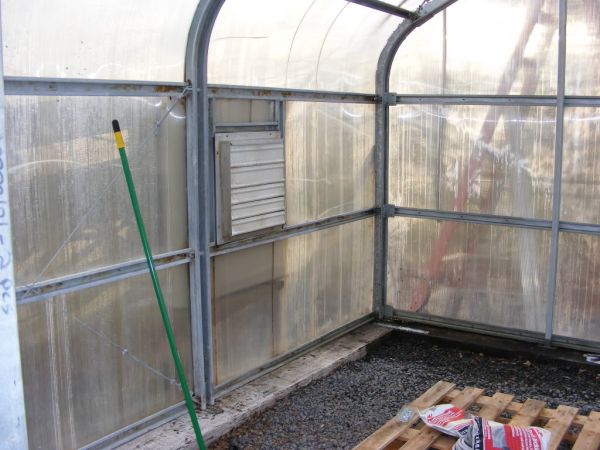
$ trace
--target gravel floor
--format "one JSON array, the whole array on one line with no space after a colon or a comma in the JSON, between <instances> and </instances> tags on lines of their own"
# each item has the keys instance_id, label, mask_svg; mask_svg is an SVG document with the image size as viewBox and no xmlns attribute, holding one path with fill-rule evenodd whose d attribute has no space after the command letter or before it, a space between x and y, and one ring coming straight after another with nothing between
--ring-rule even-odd
<instances>
[{"instance_id":1,"label":"gravel floor","mask_svg":"<svg viewBox=\"0 0 600 450\"><path fill-rule=\"evenodd\" d=\"M458 387L471 386L485 388L488 396L497 391L515 394L515 401L524 401L528 397L544 400L552 407L562 404L579 407L581 415L593 410L600 410L600 367L583 367L558 362L532 361L520 356L500 357L463 349L453 344L434 341L413 335L395 334L370 351L366 358L347 364L330 375L299 390L213 444L212 449L344 449L353 447L392 417L402 405L411 401L440 379L456 383Z\"/></svg>"}]
</instances>

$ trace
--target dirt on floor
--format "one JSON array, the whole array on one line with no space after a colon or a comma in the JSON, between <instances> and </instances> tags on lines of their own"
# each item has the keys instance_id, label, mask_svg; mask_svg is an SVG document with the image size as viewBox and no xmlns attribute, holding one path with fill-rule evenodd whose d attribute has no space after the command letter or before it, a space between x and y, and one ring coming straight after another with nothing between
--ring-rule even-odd
<instances>
[{"instance_id":1,"label":"dirt on floor","mask_svg":"<svg viewBox=\"0 0 600 450\"><path fill-rule=\"evenodd\" d=\"M499 392L515 394L515 401L525 401L528 397L543 400L553 409L562 404L580 408L580 414L588 414L590 410L600 411L600 367L584 366L563 362L539 360L520 355L499 356L466 349L459 345L425 338L421 336L393 333L390 337L372 349L364 359L349 363L328 376L294 392L270 409L256 416L212 445L212 450L239 449L350 449L394 416L403 405L410 402L439 380L454 382L459 388L470 386L485 388L487 396Z\"/></svg>"}]
</instances>

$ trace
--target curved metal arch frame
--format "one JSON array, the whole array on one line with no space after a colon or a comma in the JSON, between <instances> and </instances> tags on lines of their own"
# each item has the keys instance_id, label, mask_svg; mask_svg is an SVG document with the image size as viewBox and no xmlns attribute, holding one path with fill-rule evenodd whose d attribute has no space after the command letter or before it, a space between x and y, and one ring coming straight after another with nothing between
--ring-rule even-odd
<instances>
[{"instance_id":1,"label":"curved metal arch frame","mask_svg":"<svg viewBox=\"0 0 600 450\"><path fill-rule=\"evenodd\" d=\"M211 275L211 262L209 249L210 223L208 214L201 215L200 211L208 211L210 206L209 113L207 70L208 62L208 49L213 28L225 0L201 0L194 15L189 32L185 63L186 79L193 91L187 105L188 208L189 220L189 243L196 256L190 268L192 328L193 376L195 393L201 396L203 406L214 401L211 302L212 298ZM411 32L457 0L432 0L419 10L414 20L405 20L390 37L379 57L376 74L376 91L378 95L376 110L376 205L380 213L375 218L374 310L382 317L385 298L385 282L387 235L387 223L382 213L387 199L387 165L388 143L387 131L389 120L388 105L385 100L388 89L391 66L398 48Z\"/></svg>"},{"instance_id":2,"label":"curved metal arch frame","mask_svg":"<svg viewBox=\"0 0 600 450\"><path fill-rule=\"evenodd\" d=\"M373 308L379 318L383 318L386 300L387 278L387 260L388 232L387 219L384 214L385 206L388 202L388 186L389 168L388 164L389 150L389 104L388 99L390 74L393 62L400 46L410 34L414 30L457 1L458 0L432 0L421 8L419 12L419 18L413 21L404 21L389 38L386 45L380 54L377 66L376 79L377 95L383 100L376 106L376 144L375 179L376 205L382 213L376 218L375 228L374 283L374 303Z\"/></svg>"}]
</instances>

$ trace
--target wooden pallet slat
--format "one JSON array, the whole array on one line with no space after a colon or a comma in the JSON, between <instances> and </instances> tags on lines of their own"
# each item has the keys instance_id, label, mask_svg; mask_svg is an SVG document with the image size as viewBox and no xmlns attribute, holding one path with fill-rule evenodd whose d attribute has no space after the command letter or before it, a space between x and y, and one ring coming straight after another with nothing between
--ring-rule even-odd
<instances>
[{"instance_id":1,"label":"wooden pallet slat","mask_svg":"<svg viewBox=\"0 0 600 450\"><path fill-rule=\"evenodd\" d=\"M563 439L578 411L577 408L561 405L556 410L554 417L548 423L545 427L548 430L550 430L552 434L548 450L556 450Z\"/></svg>"},{"instance_id":2,"label":"wooden pallet slat","mask_svg":"<svg viewBox=\"0 0 600 450\"><path fill-rule=\"evenodd\" d=\"M511 403L514 397L513 395L500 393L495 393L490 399L491 401L486 404L479 412L477 415L489 420L495 420Z\"/></svg>"},{"instance_id":3,"label":"wooden pallet slat","mask_svg":"<svg viewBox=\"0 0 600 450\"><path fill-rule=\"evenodd\" d=\"M406 442L402 447L403 450L426 450L443 434L438 431L428 427L425 427L420 433ZM466 387L459 396L452 400L452 404L462 409L467 409L475 402L478 397L482 395L483 390L478 388Z\"/></svg>"},{"instance_id":4,"label":"wooden pallet slat","mask_svg":"<svg viewBox=\"0 0 600 450\"><path fill-rule=\"evenodd\" d=\"M401 423L395 418L391 419L382 427L355 447L356 450L379 450L383 449L398 438L404 431L408 429L419 420L418 414L413 414L412 418L406 422ZM408 407L419 409L423 409L434 405L441 401L456 385L443 381L439 381L422 395L414 401L409 404Z\"/></svg>"},{"instance_id":5,"label":"wooden pallet slat","mask_svg":"<svg viewBox=\"0 0 600 450\"><path fill-rule=\"evenodd\" d=\"M539 400L529 399L521 406L516 416L513 417L509 423L510 425L523 426L530 426L537 420L545 406L545 403Z\"/></svg>"},{"instance_id":6,"label":"wooden pallet slat","mask_svg":"<svg viewBox=\"0 0 600 450\"><path fill-rule=\"evenodd\" d=\"M572 450L583 450L600 448L600 412L593 411L590 414L586 422L581 430Z\"/></svg>"}]
</instances>

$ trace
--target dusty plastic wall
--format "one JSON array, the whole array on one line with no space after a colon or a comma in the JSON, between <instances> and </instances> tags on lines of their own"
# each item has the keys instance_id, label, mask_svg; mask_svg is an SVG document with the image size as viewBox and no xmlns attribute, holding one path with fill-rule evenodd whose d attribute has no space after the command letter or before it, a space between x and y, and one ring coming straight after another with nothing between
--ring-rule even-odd
<instances>
[{"instance_id":1,"label":"dusty plastic wall","mask_svg":"<svg viewBox=\"0 0 600 450\"><path fill-rule=\"evenodd\" d=\"M26 304L35 291L30 285L91 270L104 268L142 258L143 254L111 128L111 120L119 117L127 145L133 174L154 253L160 253L187 248L187 204L184 109L178 105L155 135L154 124L170 104L169 98L77 97L33 97L11 96L6 98L7 140L16 285L21 292L19 319L29 441L31 448L77 448L181 401L183 397L174 380L175 376L151 285L147 276L141 276ZM183 359L189 373L191 362L188 266L159 271Z\"/></svg>"},{"instance_id":2,"label":"dusty plastic wall","mask_svg":"<svg viewBox=\"0 0 600 450\"><path fill-rule=\"evenodd\" d=\"M214 261L214 300L213 309L215 380L218 385L239 377L281 355L313 340L349 322L369 314L372 309L373 271L368 269L373 265L373 219L360 221L216 257Z\"/></svg>"},{"instance_id":3,"label":"dusty plastic wall","mask_svg":"<svg viewBox=\"0 0 600 450\"><path fill-rule=\"evenodd\" d=\"M401 207L456 213L472 213L523 219L552 220L557 110L557 106L468 105L476 99L465 98L462 105L432 104L394 106L390 113L390 201ZM503 226L500 217L496 226L427 219L396 218L390 221L388 264L388 302L397 310L506 328L545 333L550 267L550 228L537 230ZM396 55L389 88L401 94L557 96L558 46L558 1L460 0L409 36ZM600 342L600 297L598 287L598 235L563 232L559 233L557 287L552 334L556 336L580 339L591 344ZM564 116L561 186L560 221L598 225L600 220L595 203L599 193L600 164L597 156L600 125L599 108L566 106ZM565 95L600 96L600 68L598 56L600 45L600 7L597 1L569 0L567 4Z\"/></svg>"}]
</instances>

